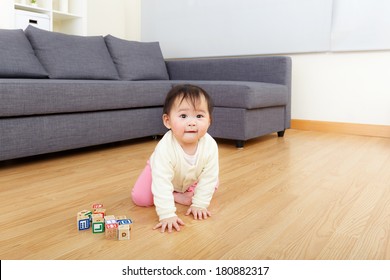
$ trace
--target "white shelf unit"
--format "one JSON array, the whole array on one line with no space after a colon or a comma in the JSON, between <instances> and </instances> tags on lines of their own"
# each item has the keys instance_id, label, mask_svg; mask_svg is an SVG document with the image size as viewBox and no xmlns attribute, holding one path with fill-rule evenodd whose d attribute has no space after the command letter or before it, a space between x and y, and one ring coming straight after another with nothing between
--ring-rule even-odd
<instances>
[{"instance_id":1,"label":"white shelf unit","mask_svg":"<svg viewBox=\"0 0 390 280\"><path fill-rule=\"evenodd\" d=\"M0 0L0 17L7 14L8 18L8 22L5 21L0 28L16 28L15 23L15 11L19 10L31 12L39 14L45 14L49 16L50 24L50 31L52 31L76 35L87 35L87 0L37 0L37 5L32 5L30 0ZM5 7L11 7L12 10L2 9L3 3ZM13 5L8 5L8 1L13 2Z\"/></svg>"}]
</instances>

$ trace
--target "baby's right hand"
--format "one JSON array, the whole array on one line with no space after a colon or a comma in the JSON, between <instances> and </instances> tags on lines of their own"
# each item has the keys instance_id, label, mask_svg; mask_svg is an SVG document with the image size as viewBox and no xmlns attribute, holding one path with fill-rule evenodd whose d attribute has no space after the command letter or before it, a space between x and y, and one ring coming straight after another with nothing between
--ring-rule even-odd
<instances>
[{"instance_id":1,"label":"baby's right hand","mask_svg":"<svg viewBox=\"0 0 390 280\"><path fill-rule=\"evenodd\" d=\"M161 228L161 233L165 232L166 228L169 233L173 232L172 231L172 227L176 229L176 231L180 231L180 225L183 226L185 225L183 221L179 218L176 216L174 217L169 218L165 219L163 219L152 229L156 229Z\"/></svg>"}]
</instances>

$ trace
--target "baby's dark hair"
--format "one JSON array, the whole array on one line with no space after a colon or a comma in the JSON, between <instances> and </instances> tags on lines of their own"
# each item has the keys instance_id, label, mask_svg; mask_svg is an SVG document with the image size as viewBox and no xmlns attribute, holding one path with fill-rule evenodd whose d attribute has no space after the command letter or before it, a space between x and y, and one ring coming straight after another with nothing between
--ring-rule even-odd
<instances>
[{"instance_id":1,"label":"baby's dark hair","mask_svg":"<svg viewBox=\"0 0 390 280\"><path fill-rule=\"evenodd\" d=\"M169 114L176 99L177 98L181 98L180 103L184 100L188 100L196 109L196 105L201 98L202 94L205 97L207 104L209 114L211 119L213 108L212 100L208 93L203 89L197 86L189 84L184 84L182 85L178 85L173 87L168 93L166 97L163 110L163 114Z\"/></svg>"}]
</instances>

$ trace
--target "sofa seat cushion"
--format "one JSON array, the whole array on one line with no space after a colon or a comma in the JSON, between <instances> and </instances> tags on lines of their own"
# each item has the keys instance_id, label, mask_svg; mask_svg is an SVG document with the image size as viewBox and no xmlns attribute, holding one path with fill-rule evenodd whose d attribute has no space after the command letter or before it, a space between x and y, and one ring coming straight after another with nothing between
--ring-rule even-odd
<instances>
[{"instance_id":1,"label":"sofa seat cushion","mask_svg":"<svg viewBox=\"0 0 390 280\"><path fill-rule=\"evenodd\" d=\"M253 109L266 107L281 106L287 105L288 101L288 88L283 85L257 82L235 81L200 81L188 80L186 81L175 81L174 84L184 83L188 83L197 85L204 89L211 97L213 100L214 106L219 107Z\"/></svg>"},{"instance_id":2,"label":"sofa seat cushion","mask_svg":"<svg viewBox=\"0 0 390 280\"><path fill-rule=\"evenodd\" d=\"M219 107L253 109L266 107L283 106L287 104L288 90L286 86L274 84L255 82L221 81L175 81L167 80L133 81L85 80L37 79L0 79L0 117L36 115L110 110L162 106L167 93L174 85L188 83L197 85L205 89L211 95L215 107Z\"/></svg>"},{"instance_id":3,"label":"sofa seat cushion","mask_svg":"<svg viewBox=\"0 0 390 280\"><path fill-rule=\"evenodd\" d=\"M36 115L96 111L146 107L162 106L167 92L171 89L171 81L133 81L87 80L21 79L0 79L0 117Z\"/></svg>"}]
</instances>

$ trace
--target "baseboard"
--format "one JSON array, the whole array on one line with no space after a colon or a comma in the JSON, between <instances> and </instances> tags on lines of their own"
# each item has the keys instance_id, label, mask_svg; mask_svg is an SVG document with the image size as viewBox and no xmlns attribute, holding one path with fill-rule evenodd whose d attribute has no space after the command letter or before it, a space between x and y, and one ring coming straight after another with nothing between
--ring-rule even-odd
<instances>
[{"instance_id":1,"label":"baseboard","mask_svg":"<svg viewBox=\"0 0 390 280\"><path fill-rule=\"evenodd\" d=\"M369 136L378 137L383 137L390 138L390 126L384 125L359 124L351 123L328 122L322 121L318 121L304 120L292 119L291 122L291 128L301 130L320 131L324 132L341 133L348 134Z\"/></svg>"}]
</instances>

